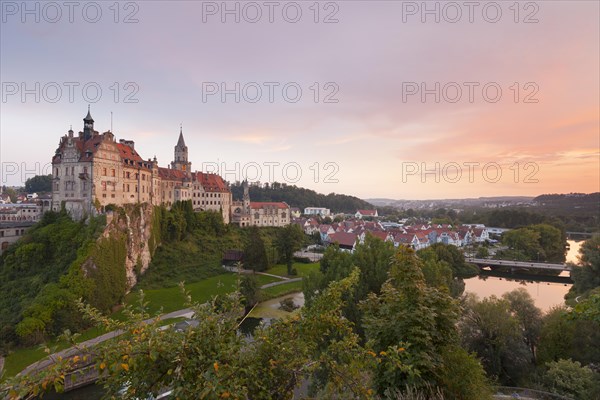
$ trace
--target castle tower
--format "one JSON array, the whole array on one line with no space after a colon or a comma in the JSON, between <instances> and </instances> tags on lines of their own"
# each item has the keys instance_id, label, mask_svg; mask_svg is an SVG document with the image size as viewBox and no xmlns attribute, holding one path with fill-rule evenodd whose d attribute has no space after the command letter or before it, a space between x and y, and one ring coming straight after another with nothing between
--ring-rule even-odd
<instances>
[{"instance_id":1,"label":"castle tower","mask_svg":"<svg viewBox=\"0 0 600 400\"><path fill-rule=\"evenodd\" d=\"M250 206L249 185L247 180L246 179L243 183L243 191L244 189L243 198L243 207L244 213L249 214L250 214L251 211Z\"/></svg>"},{"instance_id":2,"label":"castle tower","mask_svg":"<svg viewBox=\"0 0 600 400\"><path fill-rule=\"evenodd\" d=\"M84 141L86 141L92 137L93 135L94 129L93 127L94 121L90 113L90 107L88 104L88 112L85 118L83 119L84 123L84 128L83 133Z\"/></svg>"},{"instance_id":3,"label":"castle tower","mask_svg":"<svg viewBox=\"0 0 600 400\"><path fill-rule=\"evenodd\" d=\"M182 131L182 127L180 127L180 133L179 138L177 144L174 148L174 160L171 164L171 168L174 169L186 172L187 174L191 174L191 162L188 162L188 149L185 143Z\"/></svg>"}]
</instances>

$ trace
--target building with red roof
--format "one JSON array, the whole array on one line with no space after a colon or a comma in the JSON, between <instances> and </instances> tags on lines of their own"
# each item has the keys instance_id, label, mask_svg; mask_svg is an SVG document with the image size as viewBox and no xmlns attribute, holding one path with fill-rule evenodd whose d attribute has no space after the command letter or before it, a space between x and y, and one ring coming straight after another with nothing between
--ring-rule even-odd
<instances>
[{"instance_id":1,"label":"building with red roof","mask_svg":"<svg viewBox=\"0 0 600 400\"><path fill-rule=\"evenodd\" d=\"M71 128L61 139L52 160L53 174L52 209L58 211L63 205L76 218L82 218L86 215L95 214L99 208L112 204L119 205L145 203L170 207L174 202L191 200L195 210L212 210L221 212L225 222L229 222L231 193L227 185L219 175L192 172L185 143L181 128L177 144L174 149L174 159L168 168L159 167L156 158L145 160L138 154L133 141L121 139L117 141L113 133L108 131L101 134L94 129L94 121L88 108L88 113L84 119L84 128L76 136Z\"/></svg>"},{"instance_id":2,"label":"building with red roof","mask_svg":"<svg viewBox=\"0 0 600 400\"><path fill-rule=\"evenodd\" d=\"M231 221L243 227L248 226L277 226L279 227L288 225L292 223L291 210L290 206L284 202L254 202L250 201L248 182L243 182L244 192L242 201L236 201L231 204Z\"/></svg>"}]
</instances>

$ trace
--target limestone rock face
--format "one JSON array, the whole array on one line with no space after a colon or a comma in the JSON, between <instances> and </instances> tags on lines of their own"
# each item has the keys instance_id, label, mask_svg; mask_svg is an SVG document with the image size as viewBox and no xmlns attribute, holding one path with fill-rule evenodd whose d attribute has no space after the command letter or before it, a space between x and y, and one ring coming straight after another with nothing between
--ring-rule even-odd
<instances>
[{"instance_id":1,"label":"limestone rock face","mask_svg":"<svg viewBox=\"0 0 600 400\"><path fill-rule=\"evenodd\" d=\"M153 206L148 204L143 204L134 206L125 206L124 210L111 212L107 213L106 227L102 236L107 238L114 234L126 233L126 242L127 254L124 267L126 272L127 284L127 293L137 283L138 277L146 271L149 265L157 243L151 243L152 231Z\"/></svg>"}]
</instances>

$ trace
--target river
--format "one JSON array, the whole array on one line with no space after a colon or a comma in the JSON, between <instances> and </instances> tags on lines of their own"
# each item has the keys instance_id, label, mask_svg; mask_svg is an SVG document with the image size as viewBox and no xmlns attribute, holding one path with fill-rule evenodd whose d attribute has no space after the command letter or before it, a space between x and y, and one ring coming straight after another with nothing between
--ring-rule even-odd
<instances>
[{"instance_id":1,"label":"river","mask_svg":"<svg viewBox=\"0 0 600 400\"><path fill-rule=\"evenodd\" d=\"M571 284L540 282L528 282L524 283L519 281L509 280L505 278L491 277L485 277L485 279L478 277L469 279L465 280L465 292L473 293L477 295L481 298L493 295L498 297L517 288L522 287L528 291L534 300L537 307L545 311L547 311L555 306L564 305L564 296L570 290ZM578 263L579 248L583 242L579 241L568 240L569 249L565 259L569 262ZM560 275L566 274L567 277L569 272L564 272Z\"/></svg>"}]
</instances>

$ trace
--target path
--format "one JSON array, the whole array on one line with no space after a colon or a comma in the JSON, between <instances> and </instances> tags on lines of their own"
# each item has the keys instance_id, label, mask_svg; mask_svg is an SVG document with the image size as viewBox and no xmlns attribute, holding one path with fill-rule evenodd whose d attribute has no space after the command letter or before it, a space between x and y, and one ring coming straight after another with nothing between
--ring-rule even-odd
<instances>
[{"instance_id":1,"label":"path","mask_svg":"<svg viewBox=\"0 0 600 400\"><path fill-rule=\"evenodd\" d=\"M75 347L71 347L67 349L54 353L47 358L32 364L25 368L19 373L29 373L47 367L54 363L53 358L60 357L64 358L67 357L74 356L80 353L80 348L86 349L96 345L107 340L120 336L124 332L121 330L118 330L109 332L99 336L80 343ZM160 315L159 320L163 320L182 317L190 318L193 314L192 309L188 308ZM153 320L153 318L143 321L147 323Z\"/></svg>"},{"instance_id":2,"label":"path","mask_svg":"<svg viewBox=\"0 0 600 400\"><path fill-rule=\"evenodd\" d=\"M120 336L124 332L120 330L116 330L99 336L80 343L76 346L54 353L49 357L32 364L25 368L19 373L26 374L41 369L45 368L54 363L53 359L59 356L63 358L67 357L74 356L80 353L80 348L86 349L94 346L107 340ZM164 320L183 317L190 318L193 316L193 310L189 308L183 309L164 314L159 317L160 320ZM301 281L303 278L289 278L267 273L257 272L259 274L273 277L281 279L281 281L263 285L259 288L263 289L283 284ZM232 272L250 273L255 272L250 270L243 270L239 271L238 268L222 266L226 269ZM4 359L0 357L0 373L2 370ZM147 323L153 320L148 318Z\"/></svg>"},{"instance_id":3,"label":"path","mask_svg":"<svg viewBox=\"0 0 600 400\"><path fill-rule=\"evenodd\" d=\"M257 274L276 278L284 280L290 280L290 278L278 275L271 274L263 272L257 272L252 270L240 269L236 267L232 267L223 265L223 268L229 272L247 274Z\"/></svg>"}]
</instances>

